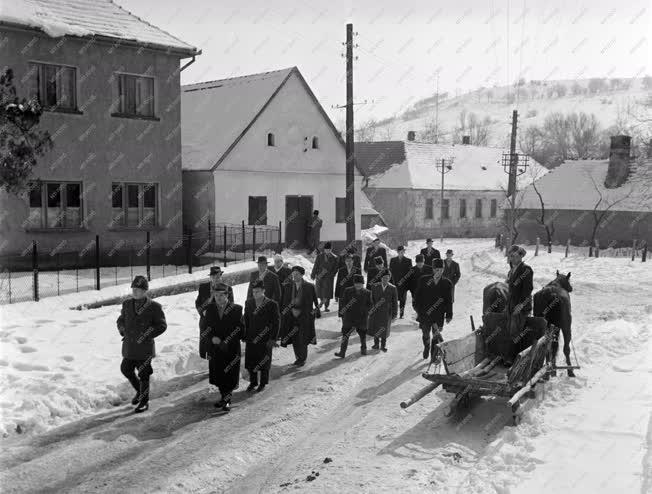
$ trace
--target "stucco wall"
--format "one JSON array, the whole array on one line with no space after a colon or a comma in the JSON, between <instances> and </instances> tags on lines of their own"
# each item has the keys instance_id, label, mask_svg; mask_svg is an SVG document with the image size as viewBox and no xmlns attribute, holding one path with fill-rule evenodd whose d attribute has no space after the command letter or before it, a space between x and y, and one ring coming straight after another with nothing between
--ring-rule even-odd
<instances>
[{"instance_id":1,"label":"stucco wall","mask_svg":"<svg viewBox=\"0 0 652 494\"><path fill-rule=\"evenodd\" d=\"M208 231L208 221L210 220L213 226L215 223L215 195L213 173L209 171L183 171L182 175L183 191L183 224L189 227L194 231Z\"/></svg>"},{"instance_id":2,"label":"stucco wall","mask_svg":"<svg viewBox=\"0 0 652 494\"><path fill-rule=\"evenodd\" d=\"M143 242L144 230L108 229L111 218L111 182L153 182L159 185L158 201L159 228L151 228L153 247L169 247L182 232L181 160L180 155L179 58L161 52L71 38L52 39L36 32L4 29L0 32L0 61L14 70L14 81L19 97L27 96L27 82L21 82L27 75L30 60L77 66L77 104L82 114L44 112L40 127L49 130L54 140L54 149L41 159L32 176L45 180L82 181L84 219L88 220L87 228L74 231L26 231L23 225L28 215L28 199L0 193L0 208L5 212L0 223L3 253L20 253L33 240L37 240L42 251L57 247L61 250L71 250L85 244L100 233L102 249L109 250L118 242ZM161 120L157 121L112 117L110 107L117 96L116 71L138 74L148 74L155 77L155 114Z\"/></svg>"}]
</instances>

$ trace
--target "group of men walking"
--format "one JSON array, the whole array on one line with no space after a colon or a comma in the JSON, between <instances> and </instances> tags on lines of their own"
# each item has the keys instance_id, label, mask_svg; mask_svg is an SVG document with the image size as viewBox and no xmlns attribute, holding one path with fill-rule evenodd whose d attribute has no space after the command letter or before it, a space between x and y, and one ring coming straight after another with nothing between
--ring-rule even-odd
<instances>
[{"instance_id":1,"label":"group of men walking","mask_svg":"<svg viewBox=\"0 0 652 494\"><path fill-rule=\"evenodd\" d=\"M316 284L304 280L305 269L299 265L288 268L279 254L275 255L272 267L265 256L258 257L258 271L251 273L244 307L235 303L232 288L222 281L222 270L218 265L210 268L210 281L200 284L195 304L199 317L199 355L209 361L209 383L219 388L221 398L214 406L230 411L232 393L239 385L241 358L241 342L245 343L244 366L249 376L248 392L262 392L269 382L274 347L292 345L296 359L293 365L300 367L306 364L309 344L316 344L315 319L321 318L321 311L329 312L331 300L335 299L342 324L341 346L335 356L342 359L346 356L350 335L359 334L362 356L367 354L367 335L373 339L373 348L386 352L393 320L404 317L407 291L411 291L412 301L423 336L423 357L428 358L433 334L433 344L442 340L440 332L445 321L449 323L453 316L454 287L460 277L459 265L453 260L453 250L446 251L446 260L442 260L438 250L432 247L432 239L427 239L427 245L415 259L415 264L406 256L404 246L397 247L397 255L388 262L385 249L376 238L367 250L363 266L354 246L339 257L333 253L328 241L317 254L310 277ZM123 339L123 354L122 371L137 392L132 402L138 413L147 410L149 398L149 377L152 373L151 360L155 355L154 338L163 333L167 326L161 305L147 297L147 278L137 275L132 284L133 297L124 302L117 324Z\"/></svg>"}]
</instances>

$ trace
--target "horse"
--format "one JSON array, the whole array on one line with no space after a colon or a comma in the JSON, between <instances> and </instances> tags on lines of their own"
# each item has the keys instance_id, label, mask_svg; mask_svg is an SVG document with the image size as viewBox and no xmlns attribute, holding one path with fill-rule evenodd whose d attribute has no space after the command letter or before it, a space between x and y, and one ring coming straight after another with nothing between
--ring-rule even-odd
<instances>
[{"instance_id":1,"label":"horse","mask_svg":"<svg viewBox=\"0 0 652 494\"><path fill-rule=\"evenodd\" d=\"M502 313L507 310L508 290L508 285L504 282L495 282L486 286L483 290L483 314L492 313Z\"/></svg>"},{"instance_id":2,"label":"horse","mask_svg":"<svg viewBox=\"0 0 652 494\"><path fill-rule=\"evenodd\" d=\"M557 270L556 278L534 294L533 300L534 304L533 310L534 316L543 317L549 324L553 324L561 329L564 340L563 351L567 365L571 367L570 352L571 330L572 317L571 316L571 303L569 293L573 291L569 281L571 274L569 271L566 275L561 274ZM552 343L552 361L555 365L559 345L557 340ZM569 377L576 377L573 371L570 367L567 371Z\"/></svg>"}]
</instances>

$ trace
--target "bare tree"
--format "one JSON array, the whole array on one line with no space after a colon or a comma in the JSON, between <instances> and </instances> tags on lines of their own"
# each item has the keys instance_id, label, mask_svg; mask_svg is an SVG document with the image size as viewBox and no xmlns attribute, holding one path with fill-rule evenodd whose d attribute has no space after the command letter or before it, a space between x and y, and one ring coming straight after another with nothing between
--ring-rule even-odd
<instances>
[{"instance_id":1,"label":"bare tree","mask_svg":"<svg viewBox=\"0 0 652 494\"><path fill-rule=\"evenodd\" d=\"M568 115L567 119L567 123L571 137L571 151L576 158L581 159L585 159L593 157L594 150L598 147L600 138L600 125L594 114L588 114L581 112Z\"/></svg>"},{"instance_id":2,"label":"bare tree","mask_svg":"<svg viewBox=\"0 0 652 494\"><path fill-rule=\"evenodd\" d=\"M532 171L533 180L531 185L539 200L540 207L539 208L539 213L536 219L539 224L545 229L547 240L547 252L552 253L552 243L555 230L554 223L554 216L552 216L546 220L546 212L544 199L537 185L537 181L542 174L538 171ZM531 166L530 170L535 170Z\"/></svg>"},{"instance_id":3,"label":"bare tree","mask_svg":"<svg viewBox=\"0 0 652 494\"><path fill-rule=\"evenodd\" d=\"M437 124L434 117L426 122L424 127L420 132L420 137L421 141L431 143L438 143L442 141L442 136L445 132L442 126Z\"/></svg>"},{"instance_id":4,"label":"bare tree","mask_svg":"<svg viewBox=\"0 0 652 494\"><path fill-rule=\"evenodd\" d=\"M357 142L370 142L374 141L377 129L377 124L376 120L372 118L368 120L363 123L355 130L356 138Z\"/></svg>"}]
</instances>

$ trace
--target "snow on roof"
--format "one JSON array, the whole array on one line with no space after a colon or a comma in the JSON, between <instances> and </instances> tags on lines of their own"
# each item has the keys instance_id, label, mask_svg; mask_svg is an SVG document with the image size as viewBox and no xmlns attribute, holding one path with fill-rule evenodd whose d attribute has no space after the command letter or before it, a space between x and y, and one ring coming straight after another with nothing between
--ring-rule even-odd
<instances>
[{"instance_id":1,"label":"snow on roof","mask_svg":"<svg viewBox=\"0 0 652 494\"><path fill-rule=\"evenodd\" d=\"M646 161L633 166L628 180L620 187L608 189L604 186L604 182L608 167L608 160L579 160L564 162L558 167L536 181L537 190L541 193L546 209L587 210L593 210L602 196L602 202L598 205L597 210L630 211L652 211L652 161ZM524 189L522 199L519 204L519 209L540 209L540 201L532 185Z\"/></svg>"},{"instance_id":2,"label":"snow on roof","mask_svg":"<svg viewBox=\"0 0 652 494\"><path fill-rule=\"evenodd\" d=\"M379 188L436 189L441 188L441 174L435 165L443 158L454 158L451 170L445 174L444 184L446 190L500 190L507 187L508 176L504 171L502 164L503 155L506 151L500 148L468 145L453 145L422 143L410 141L400 141L404 147L404 160L400 161L401 153L387 154L387 142L365 143L365 159L374 159L368 147L378 144L378 149L387 156L396 160L394 164L384 163L376 157L376 165L361 166L366 169L377 169L380 173L372 174L369 180L369 186ZM519 177L519 185L523 186L532 182L532 176L542 176L547 170L530 158L529 163L529 171Z\"/></svg>"},{"instance_id":3,"label":"snow on roof","mask_svg":"<svg viewBox=\"0 0 652 494\"><path fill-rule=\"evenodd\" d=\"M181 86L181 110L182 158L183 168L189 170L210 170L227 152L253 121L295 68L291 67L275 71Z\"/></svg>"},{"instance_id":4,"label":"snow on roof","mask_svg":"<svg viewBox=\"0 0 652 494\"><path fill-rule=\"evenodd\" d=\"M139 42L157 47L178 49L191 55L198 53L198 49L139 18L110 0L3 0L0 4L0 22L16 24L40 29L51 37L72 36L102 36Z\"/></svg>"}]
</instances>

